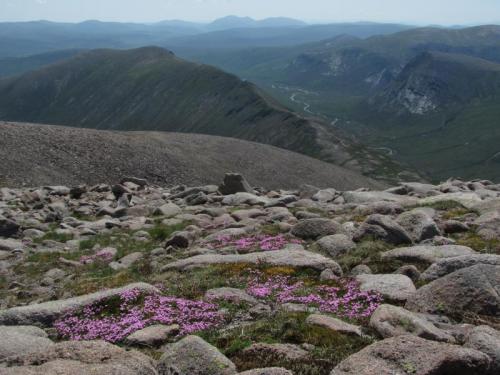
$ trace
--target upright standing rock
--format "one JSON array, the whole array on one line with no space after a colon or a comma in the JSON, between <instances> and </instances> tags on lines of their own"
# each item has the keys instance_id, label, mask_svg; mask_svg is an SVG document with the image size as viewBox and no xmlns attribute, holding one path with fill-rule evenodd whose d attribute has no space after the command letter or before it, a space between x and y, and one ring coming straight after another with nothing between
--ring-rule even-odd
<instances>
[{"instance_id":1,"label":"upright standing rock","mask_svg":"<svg viewBox=\"0 0 500 375\"><path fill-rule=\"evenodd\" d=\"M253 193L254 191L250 185L246 180L241 174L233 173L227 173L225 176L224 181L219 187L219 191L224 195L229 195L241 192Z\"/></svg>"}]
</instances>

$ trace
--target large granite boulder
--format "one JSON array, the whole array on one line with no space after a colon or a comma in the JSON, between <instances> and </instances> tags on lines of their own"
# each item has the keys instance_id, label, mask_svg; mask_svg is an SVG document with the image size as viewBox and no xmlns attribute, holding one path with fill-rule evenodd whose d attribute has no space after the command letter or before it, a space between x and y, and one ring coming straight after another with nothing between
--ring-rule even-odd
<instances>
[{"instance_id":1,"label":"large granite boulder","mask_svg":"<svg viewBox=\"0 0 500 375\"><path fill-rule=\"evenodd\" d=\"M463 348L459 346L426 340L412 335L398 336L380 341L367 347L359 352L350 356L333 369L330 375L404 375L408 374L419 375L479 375L486 374L490 367L491 359L485 354L473 349Z\"/></svg>"},{"instance_id":2,"label":"large granite boulder","mask_svg":"<svg viewBox=\"0 0 500 375\"><path fill-rule=\"evenodd\" d=\"M431 313L442 313L449 316L460 318L469 313L497 317L500 313L500 266L479 264L474 266L461 269L438 279L420 288L417 292L410 296L406 304L406 308L412 311Z\"/></svg>"},{"instance_id":3,"label":"large granite boulder","mask_svg":"<svg viewBox=\"0 0 500 375\"><path fill-rule=\"evenodd\" d=\"M206 342L198 336L188 336L173 344L167 345L164 349L164 353L160 359L158 365L158 371L159 375L232 375L237 373L235 365L214 347Z\"/></svg>"}]
</instances>

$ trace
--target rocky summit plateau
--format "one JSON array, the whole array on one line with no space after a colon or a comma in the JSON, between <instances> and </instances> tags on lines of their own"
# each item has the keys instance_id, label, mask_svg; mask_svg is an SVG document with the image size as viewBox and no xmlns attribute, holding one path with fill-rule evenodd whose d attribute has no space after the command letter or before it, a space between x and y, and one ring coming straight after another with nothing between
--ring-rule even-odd
<instances>
[{"instance_id":1,"label":"rocky summit plateau","mask_svg":"<svg viewBox=\"0 0 500 375\"><path fill-rule=\"evenodd\" d=\"M253 186L239 173L226 174L217 185L163 186L156 180L134 177L113 178L120 172L114 170L105 182L88 185L0 188L0 375L56 374L193 375L408 375L500 375L500 185L486 180L463 181L454 178L438 185L407 182L387 189L372 186L355 190L323 189L304 184L294 189L269 189Z\"/></svg>"}]
</instances>

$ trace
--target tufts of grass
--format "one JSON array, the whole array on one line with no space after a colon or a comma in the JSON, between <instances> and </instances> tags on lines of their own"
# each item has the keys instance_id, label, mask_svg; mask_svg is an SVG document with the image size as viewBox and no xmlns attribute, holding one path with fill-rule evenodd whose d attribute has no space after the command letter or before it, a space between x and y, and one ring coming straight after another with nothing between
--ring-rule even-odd
<instances>
[{"instance_id":1,"label":"tufts of grass","mask_svg":"<svg viewBox=\"0 0 500 375\"><path fill-rule=\"evenodd\" d=\"M282 232L278 224L265 224L267 225L263 225L260 230L262 234L271 236L275 236L280 234Z\"/></svg>"},{"instance_id":2,"label":"tufts of grass","mask_svg":"<svg viewBox=\"0 0 500 375\"><path fill-rule=\"evenodd\" d=\"M445 201L440 201L432 203L419 206L420 207L429 207L439 211L463 210L465 210L470 213L470 211L461 204L458 202L451 200L443 200Z\"/></svg>"},{"instance_id":3,"label":"tufts of grass","mask_svg":"<svg viewBox=\"0 0 500 375\"><path fill-rule=\"evenodd\" d=\"M73 234L69 233L59 233L55 231L49 231L42 237L38 238L33 241L36 243L41 243L46 240L57 241L55 242L65 243L73 239L74 238Z\"/></svg>"},{"instance_id":4,"label":"tufts of grass","mask_svg":"<svg viewBox=\"0 0 500 375\"><path fill-rule=\"evenodd\" d=\"M336 259L346 273L359 264L366 264L371 267L377 264L378 268L393 268L393 265L386 261L382 262L380 255L383 252L391 249L392 247L384 241L367 239L357 245L355 249ZM373 269L374 273L377 270Z\"/></svg>"},{"instance_id":5,"label":"tufts of grass","mask_svg":"<svg viewBox=\"0 0 500 375\"><path fill-rule=\"evenodd\" d=\"M167 239L175 232L184 230L187 226L192 223L186 221L182 223L174 225L168 226L158 223L152 228L148 230L148 232L153 240L159 242L165 241Z\"/></svg>"},{"instance_id":6,"label":"tufts of grass","mask_svg":"<svg viewBox=\"0 0 500 375\"><path fill-rule=\"evenodd\" d=\"M236 363L239 371L244 371L252 368L278 366L287 368L300 375L313 374L328 374L335 365L348 356L360 350L371 343L372 339L342 335L325 328L306 324L307 313L296 313L280 312L275 315L252 323L247 325L229 330L204 332L200 334L203 338L218 348ZM285 361L281 358L276 358L270 353L260 356L245 357L243 350L256 342L271 343L309 344L314 346L307 359L295 361Z\"/></svg>"},{"instance_id":7,"label":"tufts of grass","mask_svg":"<svg viewBox=\"0 0 500 375\"><path fill-rule=\"evenodd\" d=\"M495 239L486 240L473 231L466 233L457 239L457 244L460 245L467 246L478 252L484 253L495 254L500 254L500 240L495 238Z\"/></svg>"},{"instance_id":8,"label":"tufts of grass","mask_svg":"<svg viewBox=\"0 0 500 375\"><path fill-rule=\"evenodd\" d=\"M472 211L469 210L465 208L454 208L456 209L452 209L443 213L441 217L446 220L459 218L472 212Z\"/></svg>"}]
</instances>

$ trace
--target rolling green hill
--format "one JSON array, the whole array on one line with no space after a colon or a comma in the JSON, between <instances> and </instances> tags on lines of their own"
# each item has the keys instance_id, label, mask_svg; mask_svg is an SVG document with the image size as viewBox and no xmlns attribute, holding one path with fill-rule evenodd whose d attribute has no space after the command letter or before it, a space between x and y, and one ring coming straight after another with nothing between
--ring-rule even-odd
<instances>
[{"instance_id":1,"label":"rolling green hill","mask_svg":"<svg viewBox=\"0 0 500 375\"><path fill-rule=\"evenodd\" d=\"M101 129L122 130L153 130L220 135L269 144L305 154L351 168L375 177L393 178L403 170L400 166L381 154L360 145L336 129L327 126L317 119L311 119L299 116L278 104L261 92L252 84L210 66L192 63L180 59L167 50L155 47L147 47L133 50L95 50L79 54L72 58L20 76L0 80L0 120L31 122Z\"/></svg>"}]
</instances>

